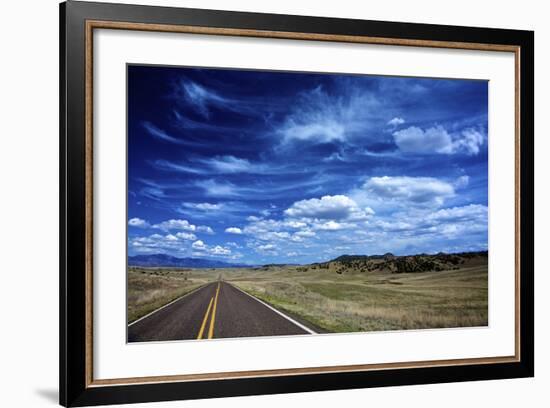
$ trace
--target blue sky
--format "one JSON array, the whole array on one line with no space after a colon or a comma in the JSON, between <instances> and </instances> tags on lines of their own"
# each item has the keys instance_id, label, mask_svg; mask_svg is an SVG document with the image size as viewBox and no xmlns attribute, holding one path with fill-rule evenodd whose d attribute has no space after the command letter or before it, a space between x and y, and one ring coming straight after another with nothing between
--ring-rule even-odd
<instances>
[{"instance_id":1,"label":"blue sky","mask_svg":"<svg viewBox=\"0 0 550 408\"><path fill-rule=\"evenodd\" d=\"M488 160L487 148L488 82L480 81L329 74L142 66L130 65L128 71L128 255L163 253L180 257L197 257L252 264L279 263L307 263L328 260L343 254L406 254L487 250Z\"/></svg>"}]
</instances>

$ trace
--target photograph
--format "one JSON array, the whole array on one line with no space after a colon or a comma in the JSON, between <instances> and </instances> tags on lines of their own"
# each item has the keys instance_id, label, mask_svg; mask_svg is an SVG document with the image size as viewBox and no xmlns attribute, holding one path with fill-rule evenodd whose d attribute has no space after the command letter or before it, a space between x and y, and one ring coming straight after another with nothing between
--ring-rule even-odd
<instances>
[{"instance_id":1,"label":"photograph","mask_svg":"<svg viewBox=\"0 0 550 408\"><path fill-rule=\"evenodd\" d=\"M488 327L488 81L475 79L424 78L325 72L299 72L246 69L127 64L127 342L224 339L264 336L291 336L384 331Z\"/></svg>"}]
</instances>

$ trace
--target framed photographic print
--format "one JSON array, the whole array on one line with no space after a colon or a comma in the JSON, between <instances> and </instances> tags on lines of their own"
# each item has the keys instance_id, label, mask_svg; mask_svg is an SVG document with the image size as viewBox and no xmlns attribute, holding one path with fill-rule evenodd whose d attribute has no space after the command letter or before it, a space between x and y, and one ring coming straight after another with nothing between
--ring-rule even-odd
<instances>
[{"instance_id":1,"label":"framed photographic print","mask_svg":"<svg viewBox=\"0 0 550 408\"><path fill-rule=\"evenodd\" d=\"M77 406L521 377L534 375L533 318L533 148L533 32L522 31L68 1L60 6L61 73L60 142L61 149L60 402L66 406Z\"/></svg>"}]
</instances>

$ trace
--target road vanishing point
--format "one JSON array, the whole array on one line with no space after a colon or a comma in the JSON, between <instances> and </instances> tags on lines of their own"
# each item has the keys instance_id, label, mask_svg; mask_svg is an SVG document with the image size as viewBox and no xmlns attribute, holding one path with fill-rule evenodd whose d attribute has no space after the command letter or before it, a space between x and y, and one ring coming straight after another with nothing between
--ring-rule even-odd
<instances>
[{"instance_id":1,"label":"road vanishing point","mask_svg":"<svg viewBox=\"0 0 550 408\"><path fill-rule=\"evenodd\" d=\"M224 281L220 280L205 285L160 308L128 325L128 342L164 341L173 340L198 340L220 338L316 334L313 330L262 301Z\"/></svg>"}]
</instances>

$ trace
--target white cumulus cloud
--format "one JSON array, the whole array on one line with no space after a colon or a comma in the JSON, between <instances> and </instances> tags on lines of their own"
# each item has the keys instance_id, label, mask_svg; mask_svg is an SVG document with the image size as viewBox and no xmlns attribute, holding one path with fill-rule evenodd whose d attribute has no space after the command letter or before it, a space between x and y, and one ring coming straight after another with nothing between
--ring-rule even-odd
<instances>
[{"instance_id":1,"label":"white cumulus cloud","mask_svg":"<svg viewBox=\"0 0 550 408\"><path fill-rule=\"evenodd\" d=\"M196 240L198 241L193 242L191 246L193 250L198 251L196 254L202 254L214 256L227 256L232 254L231 249L227 247L223 247L219 245L211 246L207 245L204 241L200 240Z\"/></svg>"},{"instance_id":2,"label":"white cumulus cloud","mask_svg":"<svg viewBox=\"0 0 550 408\"><path fill-rule=\"evenodd\" d=\"M186 220L180 219L169 219L171 220L164 221L160 223L153 225L153 228L161 229L162 231L174 230L196 231L196 226L190 223Z\"/></svg>"},{"instance_id":3,"label":"white cumulus cloud","mask_svg":"<svg viewBox=\"0 0 550 408\"><path fill-rule=\"evenodd\" d=\"M146 221L142 219L138 218L133 218L129 220L128 225L133 227L142 228L146 228L150 226L150 224Z\"/></svg>"},{"instance_id":4,"label":"white cumulus cloud","mask_svg":"<svg viewBox=\"0 0 550 408\"><path fill-rule=\"evenodd\" d=\"M372 195L380 199L402 201L410 204L425 205L439 205L443 204L444 200L455 195L455 190L453 184L431 177L418 177L398 176L396 177L384 176L382 177L372 177L364 184L363 188Z\"/></svg>"},{"instance_id":5,"label":"white cumulus cloud","mask_svg":"<svg viewBox=\"0 0 550 408\"><path fill-rule=\"evenodd\" d=\"M361 209L354 200L344 195L337 195L331 196L327 195L319 199L315 198L296 202L283 213L288 216L294 218L325 219L323 220L338 220L351 219L356 220L365 219L375 212L369 207Z\"/></svg>"},{"instance_id":6,"label":"white cumulus cloud","mask_svg":"<svg viewBox=\"0 0 550 408\"><path fill-rule=\"evenodd\" d=\"M479 154L480 148L483 144L485 140L485 136L479 130L475 129L466 129L461 132L461 137L454 141L454 147L455 151L459 150L463 150L468 154L472 155Z\"/></svg>"},{"instance_id":7,"label":"white cumulus cloud","mask_svg":"<svg viewBox=\"0 0 550 408\"><path fill-rule=\"evenodd\" d=\"M192 248L195 249L199 250L206 249L207 247L202 240L198 240L192 243Z\"/></svg>"},{"instance_id":8,"label":"white cumulus cloud","mask_svg":"<svg viewBox=\"0 0 550 408\"><path fill-rule=\"evenodd\" d=\"M191 233L183 232L179 232L174 235L177 237L177 238L185 240L196 240L196 238L195 234Z\"/></svg>"},{"instance_id":9,"label":"white cumulus cloud","mask_svg":"<svg viewBox=\"0 0 550 408\"><path fill-rule=\"evenodd\" d=\"M388 125L393 127L398 126L405 123L405 121L403 118L399 117L394 117L394 118L387 122Z\"/></svg>"},{"instance_id":10,"label":"white cumulus cloud","mask_svg":"<svg viewBox=\"0 0 550 408\"><path fill-rule=\"evenodd\" d=\"M464 153L470 155L478 154L486 138L479 130L471 128L463 130L456 134L451 135L443 126L438 125L426 129L422 129L415 126L411 126L393 133L394 140L399 149L403 152L410 153L428 153L449 154Z\"/></svg>"},{"instance_id":11,"label":"white cumulus cloud","mask_svg":"<svg viewBox=\"0 0 550 408\"><path fill-rule=\"evenodd\" d=\"M197 226L184 219L171 219L154 225L151 227L165 231L171 231L176 230L183 231L196 232L200 232L210 234L215 234L211 227L202 225L203 226Z\"/></svg>"},{"instance_id":12,"label":"white cumulus cloud","mask_svg":"<svg viewBox=\"0 0 550 408\"><path fill-rule=\"evenodd\" d=\"M401 151L415 153L437 153L448 154L452 153L452 139L449 133L441 126L437 126L424 130L416 126L412 126L405 129L397 131L393 133L394 141Z\"/></svg>"},{"instance_id":13,"label":"white cumulus cloud","mask_svg":"<svg viewBox=\"0 0 550 408\"><path fill-rule=\"evenodd\" d=\"M332 220L326 222L314 223L313 228L319 230L332 231L336 231L354 227L355 225L347 223L342 223Z\"/></svg>"},{"instance_id":14,"label":"white cumulus cloud","mask_svg":"<svg viewBox=\"0 0 550 408\"><path fill-rule=\"evenodd\" d=\"M228 227L230 228L226 228L225 231L226 233L235 234L242 234L242 230L240 228L236 227Z\"/></svg>"},{"instance_id":15,"label":"white cumulus cloud","mask_svg":"<svg viewBox=\"0 0 550 408\"><path fill-rule=\"evenodd\" d=\"M216 245L216 246L209 249L210 254L215 255L227 255L231 254L231 250L227 248L221 247L220 245Z\"/></svg>"}]
</instances>

